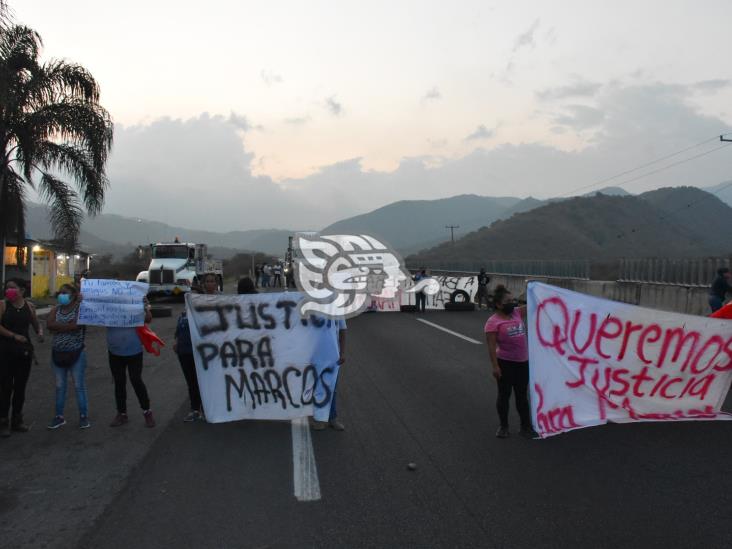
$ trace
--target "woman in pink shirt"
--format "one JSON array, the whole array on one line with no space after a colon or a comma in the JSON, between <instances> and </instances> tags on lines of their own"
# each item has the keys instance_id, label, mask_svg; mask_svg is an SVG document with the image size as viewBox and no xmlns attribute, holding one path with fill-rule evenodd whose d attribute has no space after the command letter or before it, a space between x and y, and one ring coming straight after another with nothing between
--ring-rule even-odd
<instances>
[{"instance_id":1,"label":"woman in pink shirt","mask_svg":"<svg viewBox=\"0 0 732 549\"><path fill-rule=\"evenodd\" d=\"M529 408L528 393L529 374L528 361L528 346L526 328L526 307L518 307L510 292L500 284L494 291L494 305L497 312L489 318L485 325L486 338L494 376L498 384L497 409L500 421L500 426L496 434L499 439L509 437L508 422L509 403L512 390L515 394L515 401L521 424L521 435L533 438L536 434L532 427Z\"/></svg>"}]
</instances>

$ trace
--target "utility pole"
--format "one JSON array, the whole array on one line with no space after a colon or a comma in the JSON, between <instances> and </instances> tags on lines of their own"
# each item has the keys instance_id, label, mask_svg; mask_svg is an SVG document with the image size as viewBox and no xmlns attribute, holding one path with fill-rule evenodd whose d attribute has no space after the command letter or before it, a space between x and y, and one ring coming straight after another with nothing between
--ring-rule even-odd
<instances>
[{"instance_id":1,"label":"utility pole","mask_svg":"<svg viewBox=\"0 0 732 549\"><path fill-rule=\"evenodd\" d=\"M450 229L451 233L451 241L454 245L454 229L457 229L461 227L458 225L446 225L445 228Z\"/></svg>"}]
</instances>

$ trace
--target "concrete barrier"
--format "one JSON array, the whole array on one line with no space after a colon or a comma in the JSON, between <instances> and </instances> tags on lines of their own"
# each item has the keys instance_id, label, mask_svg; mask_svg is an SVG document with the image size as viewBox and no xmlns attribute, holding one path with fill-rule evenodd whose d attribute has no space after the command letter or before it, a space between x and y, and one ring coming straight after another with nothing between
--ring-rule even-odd
<instances>
[{"instance_id":1,"label":"concrete barrier","mask_svg":"<svg viewBox=\"0 0 732 549\"><path fill-rule=\"evenodd\" d=\"M706 316L711 312L708 303L708 288L696 286L687 286L656 283L621 281L598 281L575 279L540 277L528 277L516 275L492 274L490 285L492 289L499 284L506 286L514 295L521 296L525 294L527 281L534 280L586 294L621 302L665 311Z\"/></svg>"}]
</instances>

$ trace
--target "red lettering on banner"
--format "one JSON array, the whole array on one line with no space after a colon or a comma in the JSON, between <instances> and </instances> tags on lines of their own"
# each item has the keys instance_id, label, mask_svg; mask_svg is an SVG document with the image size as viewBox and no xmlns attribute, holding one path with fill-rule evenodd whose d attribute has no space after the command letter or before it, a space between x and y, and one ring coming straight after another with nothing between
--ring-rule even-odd
<instances>
[{"instance_id":1,"label":"red lettering on banner","mask_svg":"<svg viewBox=\"0 0 732 549\"><path fill-rule=\"evenodd\" d=\"M598 360L586 357L568 356L568 361L580 363L579 370L579 378L575 381L566 381L565 384L571 388L575 388L581 386L585 384L585 371L588 364L598 364Z\"/></svg>"},{"instance_id":2,"label":"red lettering on banner","mask_svg":"<svg viewBox=\"0 0 732 549\"><path fill-rule=\"evenodd\" d=\"M630 383L623 377L631 372L627 369L617 369L613 371L613 382L621 385L624 387L621 389L616 389L610 392L610 395L619 396L626 395L630 388Z\"/></svg>"},{"instance_id":3,"label":"red lettering on banner","mask_svg":"<svg viewBox=\"0 0 732 549\"><path fill-rule=\"evenodd\" d=\"M639 372L630 378L636 380L633 389L633 395L636 397L644 397L645 393L641 392L641 387L644 382L649 381L653 381L653 378L648 375L648 367L646 366Z\"/></svg>"},{"instance_id":4,"label":"red lettering on banner","mask_svg":"<svg viewBox=\"0 0 732 549\"><path fill-rule=\"evenodd\" d=\"M724 348L724 352L728 357L729 359L726 365L715 365L714 368L715 370L720 372L725 371L732 369L732 348L729 346L732 346L732 336L726 343Z\"/></svg>"},{"instance_id":5,"label":"red lettering on banner","mask_svg":"<svg viewBox=\"0 0 732 549\"><path fill-rule=\"evenodd\" d=\"M590 327L586 342L580 347L577 343L576 339L578 326L580 325L580 321L582 314L580 310L576 310L574 316L574 321L572 326L571 335L572 343L577 353L582 354L589 348L594 338L597 325L597 316L594 312L590 316Z\"/></svg>"},{"instance_id":6,"label":"red lettering on banner","mask_svg":"<svg viewBox=\"0 0 732 549\"><path fill-rule=\"evenodd\" d=\"M686 369L702 334L696 331L692 331L684 334L684 328L673 328L666 330L664 339L661 348L657 365L658 368L662 368L669 353L673 340L678 338L678 342L671 358L671 362L677 362L688 339L692 342L689 352L680 371L684 372Z\"/></svg>"},{"instance_id":7,"label":"red lettering on banner","mask_svg":"<svg viewBox=\"0 0 732 549\"><path fill-rule=\"evenodd\" d=\"M691 372L694 374L700 374L712 367L712 364L723 350L725 342L720 335L714 335L708 339L697 354L691 364ZM701 369L697 369L699 363L709 347L715 344L717 345L717 349L712 358L708 360L705 367Z\"/></svg>"},{"instance_id":8,"label":"red lettering on banner","mask_svg":"<svg viewBox=\"0 0 732 549\"><path fill-rule=\"evenodd\" d=\"M652 360L647 359L644 351L645 347L645 343L654 343L660 340L662 333L660 326L653 324L644 329L639 338L636 351L638 357L646 364L651 364ZM655 337L649 338L647 337L651 331L655 332Z\"/></svg>"},{"instance_id":9,"label":"red lettering on banner","mask_svg":"<svg viewBox=\"0 0 732 549\"><path fill-rule=\"evenodd\" d=\"M536 313L536 332L540 343L547 348L553 348L562 356L565 354L564 345L567 341L567 336L569 321L569 315L567 307L563 300L558 297L552 297L542 302L538 307ZM552 323L551 340L547 340L541 329L541 314L548 305L555 305L560 311L563 316L564 324L563 328ZM546 316L551 319L550 313L546 313Z\"/></svg>"},{"instance_id":10,"label":"red lettering on banner","mask_svg":"<svg viewBox=\"0 0 732 549\"><path fill-rule=\"evenodd\" d=\"M644 325L640 324L635 324L630 321L627 321L625 327L624 335L623 340L620 351L617 357L618 362L624 359L630 337L634 332L643 330Z\"/></svg>"},{"instance_id":11,"label":"red lettering on banner","mask_svg":"<svg viewBox=\"0 0 732 549\"><path fill-rule=\"evenodd\" d=\"M678 395L671 395L667 394L669 387L674 384L683 382L683 378L675 377L668 381L661 390L660 395L663 398L669 399L673 399L678 397Z\"/></svg>"},{"instance_id":12,"label":"red lettering on banner","mask_svg":"<svg viewBox=\"0 0 732 549\"><path fill-rule=\"evenodd\" d=\"M537 426L540 433L556 433L582 426L575 422L573 415L573 409L571 405L555 408L550 410L545 413L542 411L544 403L543 392L539 384L535 384L534 387L538 398L537 413Z\"/></svg>"},{"instance_id":13,"label":"red lettering on banner","mask_svg":"<svg viewBox=\"0 0 732 549\"><path fill-rule=\"evenodd\" d=\"M623 325L621 321L614 317L608 316L601 325L597 333L597 337L595 343L595 349L598 355L606 359L610 359L610 355L605 354L602 350L602 343L603 339L613 340L618 338L622 333L623 329ZM612 324L616 325L617 331L607 331L607 326Z\"/></svg>"}]
</instances>

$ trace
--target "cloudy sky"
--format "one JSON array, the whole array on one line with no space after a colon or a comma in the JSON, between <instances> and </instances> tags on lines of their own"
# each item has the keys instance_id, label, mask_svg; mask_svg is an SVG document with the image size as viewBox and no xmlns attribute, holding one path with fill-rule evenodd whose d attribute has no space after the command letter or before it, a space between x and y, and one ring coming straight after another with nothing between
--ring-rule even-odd
<instances>
[{"instance_id":1,"label":"cloudy sky","mask_svg":"<svg viewBox=\"0 0 732 549\"><path fill-rule=\"evenodd\" d=\"M102 85L103 102L116 121L115 146L108 168L112 186L105 211L192 227L225 230L256 228L320 228L336 220L367 211L396 200L445 197L463 193L545 197L563 195L695 144L688 152L607 182L636 192L665 185L713 185L732 178L732 149L716 151L646 177L638 177L720 146L712 138L732 129L732 66L727 60L732 4L729 0L616 2L358 1L265 2L172 0L109 2L94 0L10 0L16 20L37 29L45 40L44 57L65 57L89 68Z\"/></svg>"}]
</instances>

